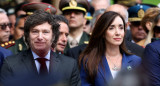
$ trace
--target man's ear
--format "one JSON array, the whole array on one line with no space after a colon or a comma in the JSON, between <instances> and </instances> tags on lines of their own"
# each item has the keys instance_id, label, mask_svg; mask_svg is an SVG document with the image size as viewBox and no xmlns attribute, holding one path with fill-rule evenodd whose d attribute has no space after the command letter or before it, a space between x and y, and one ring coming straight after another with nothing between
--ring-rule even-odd
<instances>
[{"instance_id":1,"label":"man's ear","mask_svg":"<svg viewBox=\"0 0 160 86\"><path fill-rule=\"evenodd\" d=\"M130 27L131 23L131 22L127 22L127 23Z\"/></svg>"}]
</instances>

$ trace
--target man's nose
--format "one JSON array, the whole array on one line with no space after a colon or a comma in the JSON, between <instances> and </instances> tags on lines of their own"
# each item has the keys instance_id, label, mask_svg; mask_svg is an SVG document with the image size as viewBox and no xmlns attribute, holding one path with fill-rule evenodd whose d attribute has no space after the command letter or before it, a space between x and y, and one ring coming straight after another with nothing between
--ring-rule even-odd
<instances>
[{"instance_id":1,"label":"man's nose","mask_svg":"<svg viewBox=\"0 0 160 86\"><path fill-rule=\"evenodd\" d=\"M139 30L142 30L143 28L140 24L138 27Z\"/></svg>"},{"instance_id":2,"label":"man's nose","mask_svg":"<svg viewBox=\"0 0 160 86\"><path fill-rule=\"evenodd\" d=\"M11 30L12 29L8 26L7 25L5 30L6 32L10 32Z\"/></svg>"},{"instance_id":3,"label":"man's nose","mask_svg":"<svg viewBox=\"0 0 160 86\"><path fill-rule=\"evenodd\" d=\"M38 38L40 40L42 40L43 36L44 35L40 32L39 31Z\"/></svg>"},{"instance_id":4,"label":"man's nose","mask_svg":"<svg viewBox=\"0 0 160 86\"><path fill-rule=\"evenodd\" d=\"M74 17L75 15L74 11L73 13L72 11L70 14L71 17Z\"/></svg>"},{"instance_id":5,"label":"man's nose","mask_svg":"<svg viewBox=\"0 0 160 86\"><path fill-rule=\"evenodd\" d=\"M62 39L65 43L67 40L67 36L64 34L63 33Z\"/></svg>"}]
</instances>

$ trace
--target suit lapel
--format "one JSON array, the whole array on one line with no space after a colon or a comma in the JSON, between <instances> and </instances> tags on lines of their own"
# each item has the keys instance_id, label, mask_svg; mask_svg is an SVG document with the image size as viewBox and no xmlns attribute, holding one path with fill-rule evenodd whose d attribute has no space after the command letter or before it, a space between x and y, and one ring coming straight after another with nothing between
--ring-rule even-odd
<instances>
[{"instance_id":1,"label":"suit lapel","mask_svg":"<svg viewBox=\"0 0 160 86\"><path fill-rule=\"evenodd\" d=\"M29 72L29 73L33 73L38 75L38 74L35 63L33 57L32 52L31 54L31 50L27 50L27 52L23 54L24 58L23 56L22 60L25 66Z\"/></svg>"},{"instance_id":2,"label":"suit lapel","mask_svg":"<svg viewBox=\"0 0 160 86\"><path fill-rule=\"evenodd\" d=\"M59 67L59 61L58 54L57 54L52 51L51 50L50 61L50 66L49 73L53 75L54 73L55 75Z\"/></svg>"},{"instance_id":3,"label":"suit lapel","mask_svg":"<svg viewBox=\"0 0 160 86\"><path fill-rule=\"evenodd\" d=\"M127 68L131 67L131 65L132 59L128 58L126 55L127 54L123 54L122 62L122 66L121 70L130 70Z\"/></svg>"},{"instance_id":4,"label":"suit lapel","mask_svg":"<svg viewBox=\"0 0 160 86\"><path fill-rule=\"evenodd\" d=\"M111 71L110 71L108 63L104 55L102 58L102 61L104 68L101 68L103 67L99 65L99 69L98 70L104 79L107 84L108 81L108 84L110 80L113 79L111 73Z\"/></svg>"}]
</instances>

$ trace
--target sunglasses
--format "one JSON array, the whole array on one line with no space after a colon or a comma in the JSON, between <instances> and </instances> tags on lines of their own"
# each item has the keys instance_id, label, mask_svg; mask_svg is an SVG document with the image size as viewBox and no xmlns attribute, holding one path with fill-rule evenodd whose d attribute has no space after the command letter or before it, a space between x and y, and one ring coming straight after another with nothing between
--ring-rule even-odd
<instances>
[{"instance_id":1,"label":"sunglasses","mask_svg":"<svg viewBox=\"0 0 160 86\"><path fill-rule=\"evenodd\" d=\"M10 29L12 27L12 23L8 23L6 24L0 24L1 29L4 30L7 28L7 25Z\"/></svg>"},{"instance_id":2,"label":"sunglasses","mask_svg":"<svg viewBox=\"0 0 160 86\"><path fill-rule=\"evenodd\" d=\"M132 25L137 27L141 25L142 24L138 21L134 22L131 22Z\"/></svg>"},{"instance_id":3,"label":"sunglasses","mask_svg":"<svg viewBox=\"0 0 160 86\"><path fill-rule=\"evenodd\" d=\"M154 29L154 33L160 33L160 26L154 26L153 31Z\"/></svg>"}]
</instances>

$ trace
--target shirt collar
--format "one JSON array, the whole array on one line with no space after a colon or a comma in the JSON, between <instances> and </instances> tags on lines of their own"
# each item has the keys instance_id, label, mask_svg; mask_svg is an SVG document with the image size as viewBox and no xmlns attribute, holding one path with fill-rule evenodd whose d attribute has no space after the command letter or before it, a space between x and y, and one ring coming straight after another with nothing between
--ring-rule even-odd
<instances>
[{"instance_id":1,"label":"shirt collar","mask_svg":"<svg viewBox=\"0 0 160 86\"><path fill-rule=\"evenodd\" d=\"M33 58L35 59L40 58L36 53L31 50L32 52ZM50 49L48 53L44 58L45 58L49 60L50 60L50 51L51 53Z\"/></svg>"},{"instance_id":2,"label":"shirt collar","mask_svg":"<svg viewBox=\"0 0 160 86\"><path fill-rule=\"evenodd\" d=\"M80 33L80 35L79 35L74 39L79 43L83 33L84 32ZM74 38L72 36L68 35L68 42L70 43Z\"/></svg>"}]
</instances>

